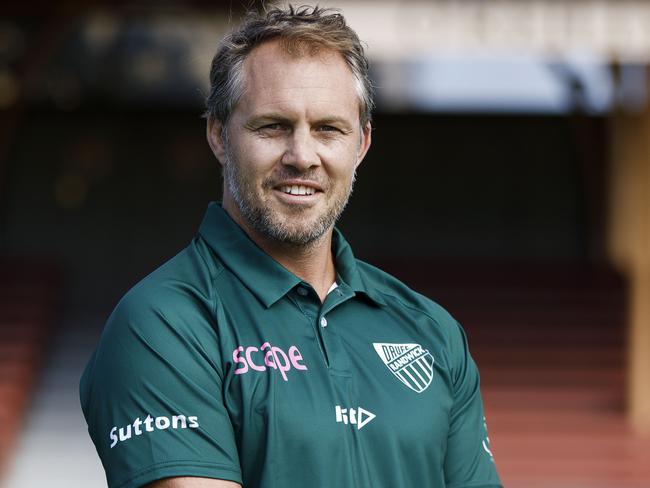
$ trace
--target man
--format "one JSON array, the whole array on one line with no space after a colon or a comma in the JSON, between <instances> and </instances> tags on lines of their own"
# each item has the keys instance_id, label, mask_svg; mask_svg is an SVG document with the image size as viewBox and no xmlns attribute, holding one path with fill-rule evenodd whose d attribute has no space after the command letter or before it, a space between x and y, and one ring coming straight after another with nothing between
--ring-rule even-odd
<instances>
[{"instance_id":1,"label":"man","mask_svg":"<svg viewBox=\"0 0 650 488\"><path fill-rule=\"evenodd\" d=\"M501 487L487 441L477 373L460 326L441 308L383 272L357 260L334 225L351 195L356 170L370 146L372 101L367 62L358 39L339 14L316 7L287 8L247 17L242 27L224 40L212 63L211 90L207 103L208 141L224 172L223 205L210 204L197 238L185 250L139 283L124 297L110 317L100 343L81 380L82 408L111 487L204 488L365 487Z\"/></svg>"}]
</instances>

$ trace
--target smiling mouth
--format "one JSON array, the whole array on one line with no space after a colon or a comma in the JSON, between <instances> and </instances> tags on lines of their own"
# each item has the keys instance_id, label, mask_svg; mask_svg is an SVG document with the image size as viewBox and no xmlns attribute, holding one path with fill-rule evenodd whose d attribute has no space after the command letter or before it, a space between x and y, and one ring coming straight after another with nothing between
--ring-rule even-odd
<instances>
[{"instance_id":1,"label":"smiling mouth","mask_svg":"<svg viewBox=\"0 0 650 488\"><path fill-rule=\"evenodd\" d=\"M284 185L279 187L279 190L285 194L301 196L307 196L315 194L317 191L315 188L307 186L301 185Z\"/></svg>"}]
</instances>

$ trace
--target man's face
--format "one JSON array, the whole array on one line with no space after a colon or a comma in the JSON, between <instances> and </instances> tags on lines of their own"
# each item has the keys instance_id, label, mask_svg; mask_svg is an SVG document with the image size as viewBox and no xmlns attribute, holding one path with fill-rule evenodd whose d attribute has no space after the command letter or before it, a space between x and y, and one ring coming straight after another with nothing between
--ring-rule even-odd
<instances>
[{"instance_id":1,"label":"man's face","mask_svg":"<svg viewBox=\"0 0 650 488\"><path fill-rule=\"evenodd\" d=\"M326 51L310 56L292 57L281 49L279 42L271 41L256 48L244 62L245 92L232 113L226 128L227 138L221 138L219 124L210 125L209 137L212 148L224 167L224 207L239 224L261 237L296 246L304 246L315 242L330 230L344 208L351 192L356 168L370 145L370 125L361 129L359 122L359 99L352 73L340 54Z\"/></svg>"}]
</instances>

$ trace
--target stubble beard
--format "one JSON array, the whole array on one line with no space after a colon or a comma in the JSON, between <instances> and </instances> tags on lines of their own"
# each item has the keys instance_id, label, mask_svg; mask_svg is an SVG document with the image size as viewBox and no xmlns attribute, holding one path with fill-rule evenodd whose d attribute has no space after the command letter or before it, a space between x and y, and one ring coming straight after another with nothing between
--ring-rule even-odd
<instances>
[{"instance_id":1,"label":"stubble beard","mask_svg":"<svg viewBox=\"0 0 650 488\"><path fill-rule=\"evenodd\" d=\"M257 196L256 188L241 170L240 165L226 143L226 160L224 166L224 180L228 190L238 208L241 215L252 229L263 236L287 246L298 248L308 248L316 245L319 241L336 223L346 206L352 193L356 175L356 168L353 174L348 187L341 195L336 195L334 201L328 204L324 211L310 222L301 215L310 210L297 208L295 212L282 215ZM282 176L289 178L303 178L308 175L288 166L286 170L288 174ZM274 183L270 180L266 180L262 185L264 190L271 191Z\"/></svg>"}]
</instances>

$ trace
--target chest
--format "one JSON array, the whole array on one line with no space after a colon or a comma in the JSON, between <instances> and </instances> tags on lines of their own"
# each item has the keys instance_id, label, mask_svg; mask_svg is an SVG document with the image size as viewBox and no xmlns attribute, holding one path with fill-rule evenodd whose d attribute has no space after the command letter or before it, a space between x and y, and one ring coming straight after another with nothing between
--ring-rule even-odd
<instances>
[{"instance_id":1,"label":"chest","mask_svg":"<svg viewBox=\"0 0 650 488\"><path fill-rule=\"evenodd\" d=\"M224 401L229 411L244 463L254 460L256 464L283 466L282 457L294 458L299 456L310 470L322 469L322 460L342 455L342 466L354 462L357 474L359 465L367 466L367 471L376 473L404 459L425 458L432 466L441 463L445 447L452 399L448 358L443 334L429 317L398 307L379 307L355 300L347 300L333 307L306 305L297 301L287 300L271 311L238 306L223 310L228 332L223 334ZM275 461L269 464L271 452Z\"/></svg>"}]
</instances>

